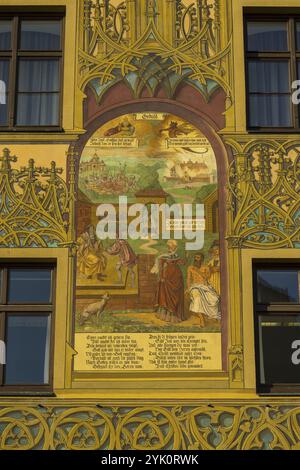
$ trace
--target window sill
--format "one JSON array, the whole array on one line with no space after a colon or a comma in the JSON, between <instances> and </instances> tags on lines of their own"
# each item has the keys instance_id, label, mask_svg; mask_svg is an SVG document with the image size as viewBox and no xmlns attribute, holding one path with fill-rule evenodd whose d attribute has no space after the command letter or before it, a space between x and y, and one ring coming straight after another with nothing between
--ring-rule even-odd
<instances>
[{"instance_id":1,"label":"window sill","mask_svg":"<svg viewBox=\"0 0 300 470\"><path fill-rule=\"evenodd\" d=\"M259 389L257 392L258 396L263 397L270 396L274 397L275 396L300 396L300 387L299 383L294 385L284 385L280 386L280 385L272 387L262 387L260 391Z\"/></svg>"},{"instance_id":2,"label":"window sill","mask_svg":"<svg viewBox=\"0 0 300 470\"><path fill-rule=\"evenodd\" d=\"M48 397L56 397L56 394L52 392L46 391L45 392L41 391L34 391L36 392L30 391L19 391L21 392L13 391L0 391L0 397Z\"/></svg>"},{"instance_id":3,"label":"window sill","mask_svg":"<svg viewBox=\"0 0 300 470\"><path fill-rule=\"evenodd\" d=\"M252 135L255 134L269 134L273 135L284 134L300 134L300 127L299 129L281 128L261 128L257 129L253 128L247 128L246 131L247 133Z\"/></svg>"},{"instance_id":4,"label":"window sill","mask_svg":"<svg viewBox=\"0 0 300 470\"><path fill-rule=\"evenodd\" d=\"M277 397L292 397L299 398L300 396L300 390L296 391L281 391L275 392L277 391L267 392L263 392L257 393L259 397L265 398L268 397L276 398Z\"/></svg>"},{"instance_id":5,"label":"window sill","mask_svg":"<svg viewBox=\"0 0 300 470\"><path fill-rule=\"evenodd\" d=\"M61 132L53 131L49 132L45 131L41 132L31 131L29 130L20 132L8 131L0 131L0 142L6 143L17 142L25 143L40 142L47 142L51 141L51 143L56 142L65 142L76 141L78 140L78 136L84 134L86 131L82 129L74 129L70 130L62 130Z\"/></svg>"},{"instance_id":6,"label":"window sill","mask_svg":"<svg viewBox=\"0 0 300 470\"><path fill-rule=\"evenodd\" d=\"M25 126L13 127L1 126L0 129L0 133L10 133L8 134L17 133L26 133L31 132L42 133L46 132L49 133L56 132L60 133L65 131L64 130L63 128L59 126Z\"/></svg>"}]
</instances>

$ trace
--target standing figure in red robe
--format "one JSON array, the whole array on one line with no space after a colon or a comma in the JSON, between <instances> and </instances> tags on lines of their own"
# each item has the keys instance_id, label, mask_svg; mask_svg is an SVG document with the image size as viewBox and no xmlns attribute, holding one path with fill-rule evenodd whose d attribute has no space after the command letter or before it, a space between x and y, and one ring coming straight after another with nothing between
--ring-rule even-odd
<instances>
[{"instance_id":1,"label":"standing figure in red robe","mask_svg":"<svg viewBox=\"0 0 300 470\"><path fill-rule=\"evenodd\" d=\"M158 275L158 286L156 300L157 319L172 323L179 323L185 320L184 309L184 284L183 275L180 266L185 263L177 256L177 243L174 239L167 242L168 249L168 253L158 257L155 265L151 272Z\"/></svg>"}]
</instances>

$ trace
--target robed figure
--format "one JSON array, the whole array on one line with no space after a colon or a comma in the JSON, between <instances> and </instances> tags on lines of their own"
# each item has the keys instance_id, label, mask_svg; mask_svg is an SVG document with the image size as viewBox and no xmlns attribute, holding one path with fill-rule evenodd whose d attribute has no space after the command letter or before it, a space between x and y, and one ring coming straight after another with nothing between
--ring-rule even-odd
<instances>
[{"instance_id":1,"label":"robed figure","mask_svg":"<svg viewBox=\"0 0 300 470\"><path fill-rule=\"evenodd\" d=\"M104 275L107 265L107 260L105 255L103 246L102 241L97 239L95 229L93 225L89 225L86 229L77 240L78 245L77 258L77 268L79 273L87 279L91 279L96 276L98 280L103 280Z\"/></svg>"},{"instance_id":2,"label":"robed figure","mask_svg":"<svg viewBox=\"0 0 300 470\"><path fill-rule=\"evenodd\" d=\"M135 274L134 269L137 264L138 260L137 256L134 251L129 244L127 240L119 239L118 236L114 244L105 251L112 256L118 256L119 260L116 266L116 270L118 274L119 283L123 282L122 270L127 268L127 274L130 274L131 278L131 285L133 289L135 286Z\"/></svg>"},{"instance_id":3,"label":"robed figure","mask_svg":"<svg viewBox=\"0 0 300 470\"><path fill-rule=\"evenodd\" d=\"M177 243L174 239L167 242L168 249L168 253L160 256L157 259L154 267L151 272L158 275L158 285L156 297L156 304L157 318L164 321L172 323L178 323L183 321L186 319L184 313L184 281L182 272L180 266L184 262L177 256Z\"/></svg>"},{"instance_id":4,"label":"robed figure","mask_svg":"<svg viewBox=\"0 0 300 470\"><path fill-rule=\"evenodd\" d=\"M211 285L210 280L213 272L211 266L204 264L204 256L202 252L195 255L193 266L188 267L187 276L187 286L190 297L190 305L189 310L199 317L201 327L205 327L207 319L220 320L221 316L220 305L220 297L213 286Z\"/></svg>"}]
</instances>

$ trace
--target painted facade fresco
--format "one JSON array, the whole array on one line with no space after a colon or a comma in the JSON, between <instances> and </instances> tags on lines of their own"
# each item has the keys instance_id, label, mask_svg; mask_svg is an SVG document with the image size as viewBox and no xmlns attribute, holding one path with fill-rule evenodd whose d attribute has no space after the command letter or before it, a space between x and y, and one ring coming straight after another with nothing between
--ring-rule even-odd
<instances>
[{"instance_id":1,"label":"painted facade fresco","mask_svg":"<svg viewBox=\"0 0 300 470\"><path fill-rule=\"evenodd\" d=\"M218 349L220 354L221 303L219 229L217 171L214 153L208 141L196 128L179 118L168 114L148 112L121 116L107 123L96 132L87 143L80 160L77 235L76 334L79 342L88 332L141 334L162 333L209 333L210 341L218 338ZM184 229L181 239L175 233L180 223L175 216L165 220L170 229L170 239L165 239L162 234L164 220L158 219L160 237L152 237L152 207L164 205L168 206L189 204L192 209L191 220L197 230L203 231L203 243L192 250L188 249ZM128 211L127 224L134 223L130 208L137 204L143 205L146 211L146 226L143 214L136 223L141 234L140 239L124 238L119 234L121 213L120 196L127 197ZM100 204L112 204L117 217L115 237L102 240L97 236L97 228L101 217L97 216L97 210ZM201 228L195 210L197 204L203 208L203 219ZM82 348L76 348L81 354Z\"/></svg>"},{"instance_id":2,"label":"painted facade fresco","mask_svg":"<svg viewBox=\"0 0 300 470\"><path fill-rule=\"evenodd\" d=\"M297 1L196 0L59 0L60 7L66 6L64 48L61 132L45 131L0 132L0 235L1 259L5 262L53 260L58 267L53 338L53 395L7 396L2 392L0 411L0 450L60 449L81 450L214 450L300 449L299 397L279 395L262 396L257 393L252 285L253 261L298 261L300 244L299 194L300 188L300 149L298 135L288 130L278 133L248 132L246 125L246 84L243 33L245 11L252 7L295 9ZM97 212L99 204L110 203L118 210L119 195L127 196L128 208L135 204L204 203L206 224L203 249L185 250L185 240L167 243L174 238L153 240L149 236L138 240L97 239ZM143 105L152 111L177 113L202 127L213 144L218 163L218 177L212 147L197 130L177 116L148 113L124 116L124 112L143 111ZM119 117L107 123L93 135L82 152L88 134L116 112ZM29 0L30 8L49 10L49 2ZM7 7L20 11L22 1L9 0ZM169 292L167 309L156 301L162 297Z\"/></svg>"}]
</instances>

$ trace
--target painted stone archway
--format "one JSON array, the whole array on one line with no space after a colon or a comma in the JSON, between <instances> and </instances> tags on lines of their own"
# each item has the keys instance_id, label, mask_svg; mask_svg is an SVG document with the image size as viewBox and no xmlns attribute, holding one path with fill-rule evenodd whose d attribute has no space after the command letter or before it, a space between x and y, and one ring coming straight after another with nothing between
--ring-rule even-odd
<instances>
[{"instance_id":1,"label":"painted stone archway","mask_svg":"<svg viewBox=\"0 0 300 470\"><path fill-rule=\"evenodd\" d=\"M222 370L222 324L220 234L212 228L219 227L218 212L210 210L218 201L218 171L214 151L209 141L198 129L183 118L169 113L148 111L121 115L106 122L90 135L82 152L79 168L77 227L77 244L76 322L75 347L78 354L75 360L75 371L119 371L125 369L132 371L181 371ZM203 241L191 250L186 249L188 240L175 235L176 219L168 237L163 237L161 225L156 238L151 231L151 208L164 204L169 206L186 204L191 206L193 223L200 224L195 211L196 205L203 208L203 218L209 218L208 228L197 224L198 234L202 231ZM105 214L98 209L103 203L111 205L116 215L115 234L106 239L98 234ZM138 240L120 235L120 214L124 209L119 203L119 195L127 198L127 225L135 224L140 233ZM135 204L142 204L147 212L147 227L145 233L143 222L135 223L132 210Z\"/></svg>"}]
</instances>

